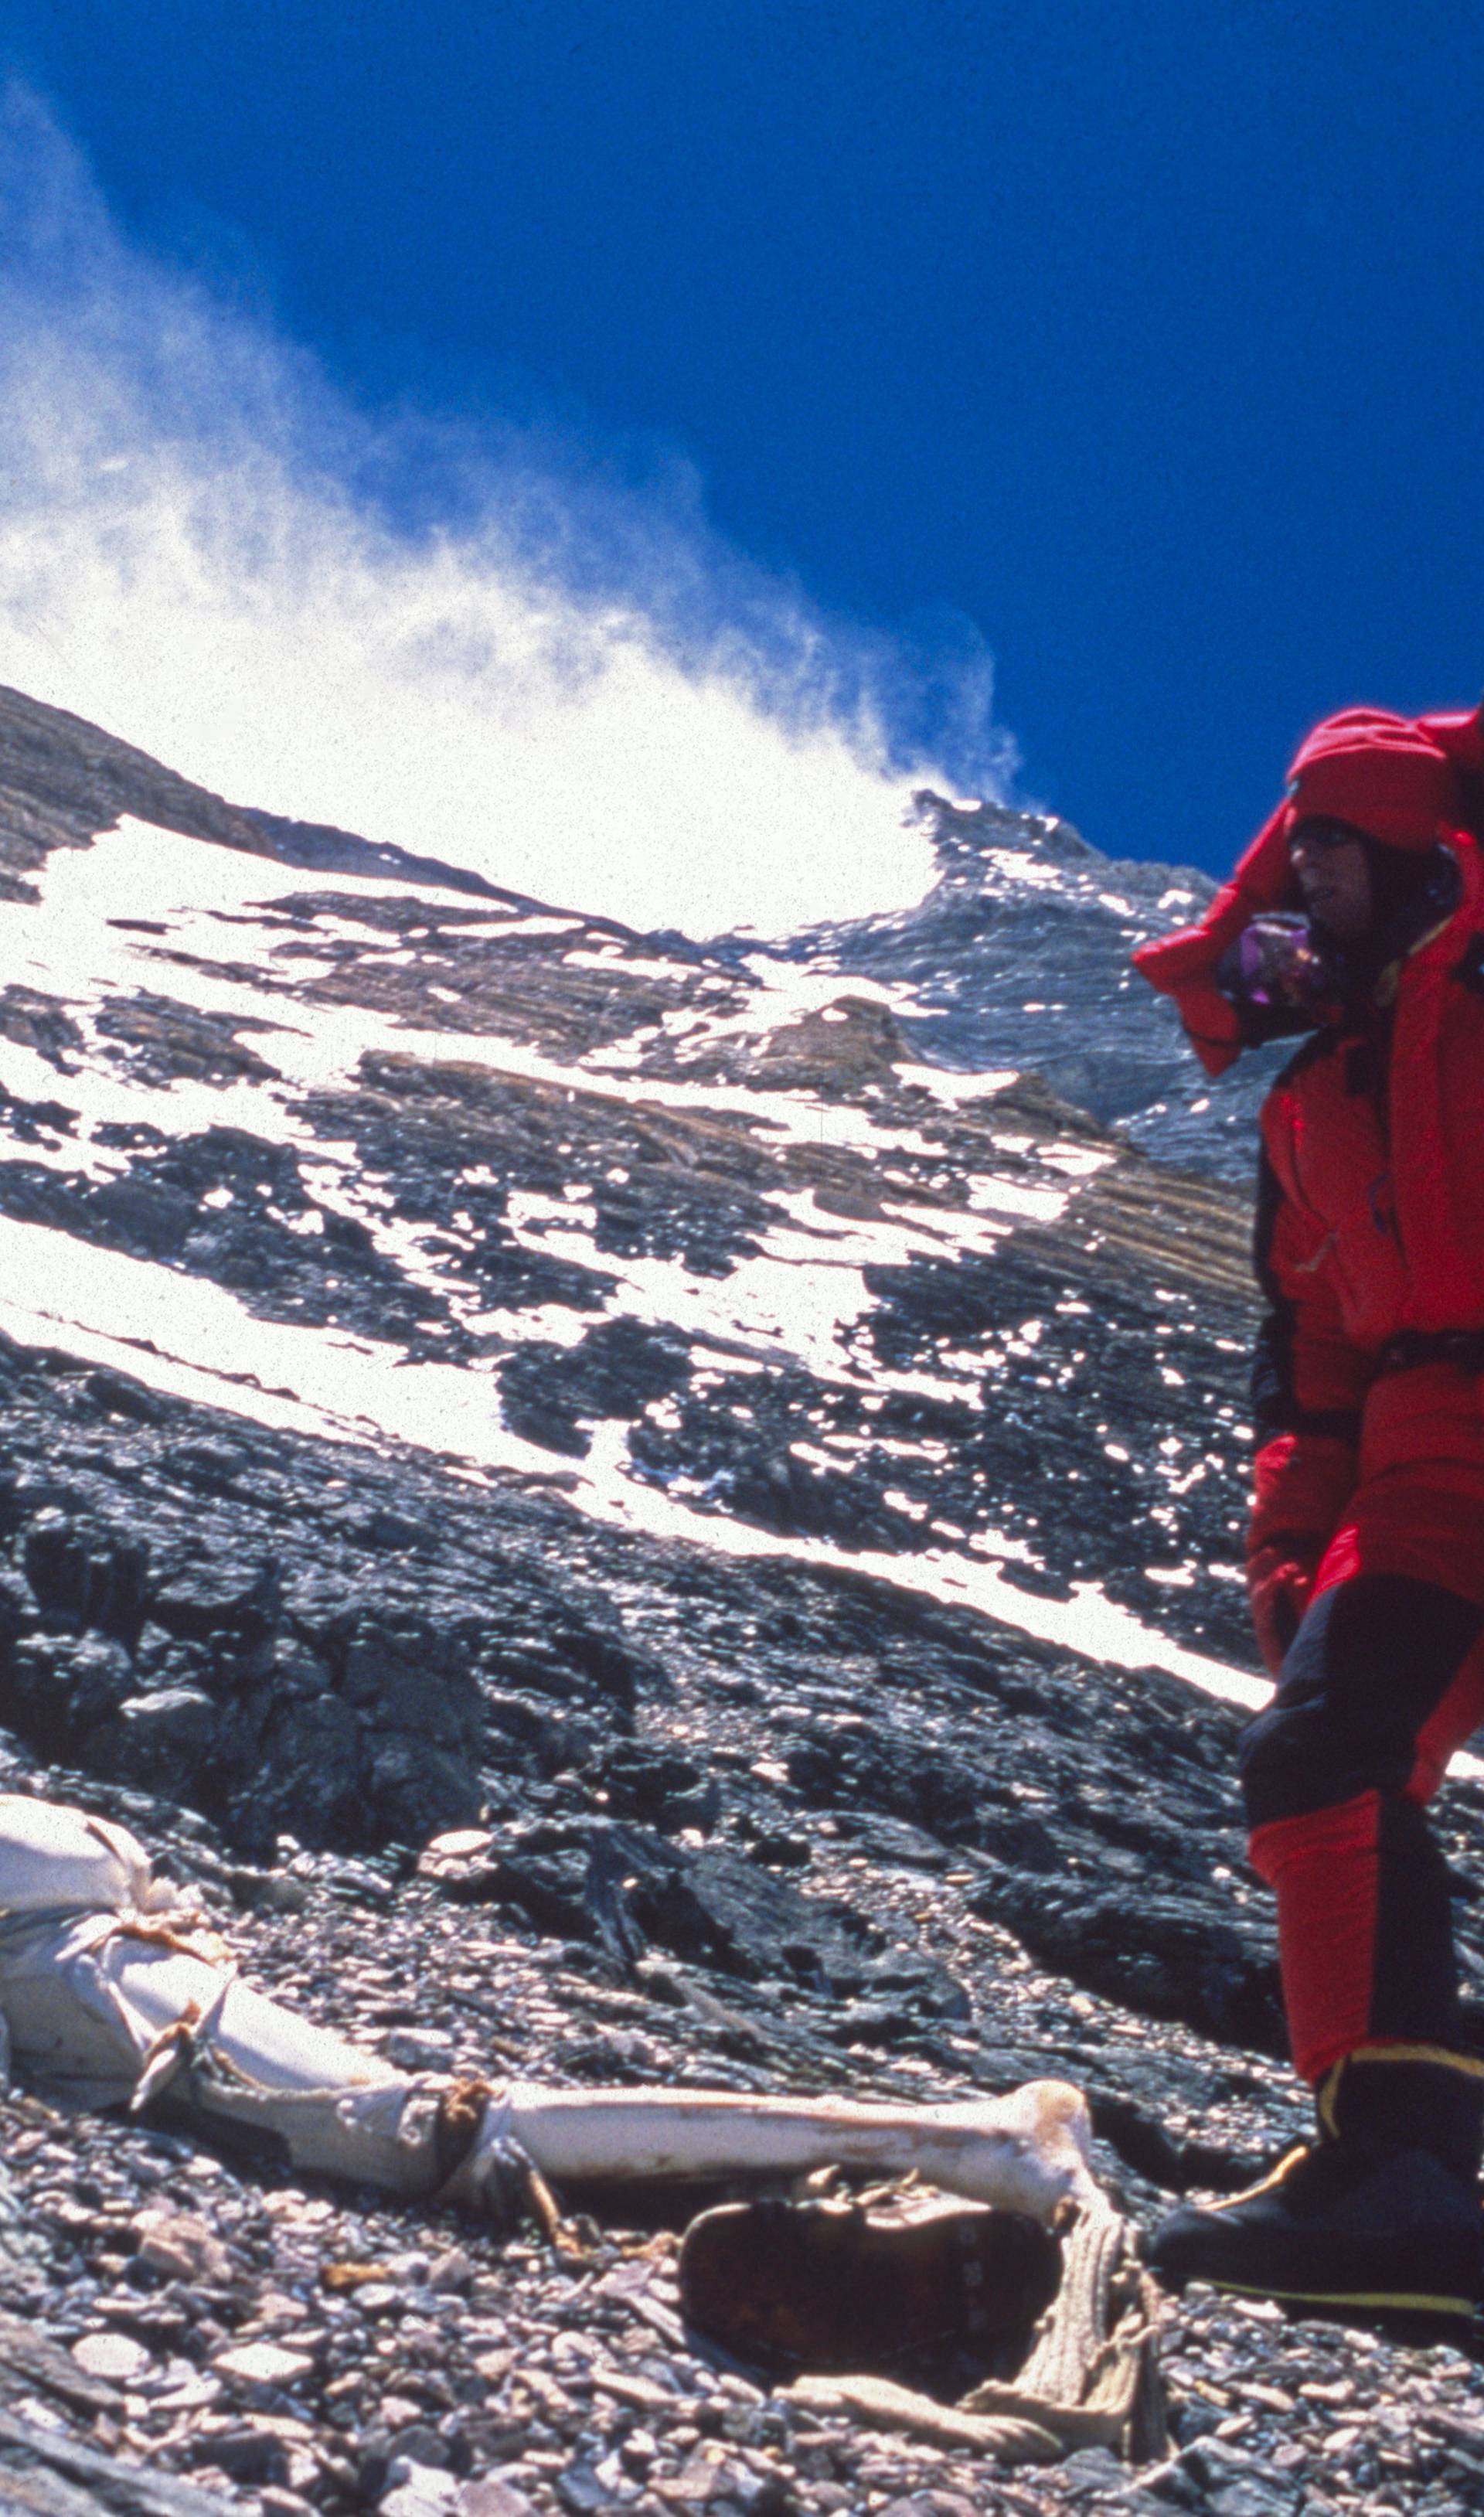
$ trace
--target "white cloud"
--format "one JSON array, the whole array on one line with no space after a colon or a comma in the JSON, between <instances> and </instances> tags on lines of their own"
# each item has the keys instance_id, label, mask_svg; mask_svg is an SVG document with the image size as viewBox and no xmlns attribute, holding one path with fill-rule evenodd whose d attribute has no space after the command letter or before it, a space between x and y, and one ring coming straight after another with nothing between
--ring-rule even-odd
<instances>
[{"instance_id":1,"label":"white cloud","mask_svg":"<svg viewBox=\"0 0 1484 2517\"><path fill-rule=\"evenodd\" d=\"M699 936L747 922L774 935L817 918L907 905L932 876L926 840L902 823L910 788L927 777L992 786L1009 748L988 732L989 668L982 655L951 669L940 723L956 716L954 764L903 754L907 666L885 643L823 622L788 585L766 579L715 544L682 493L642 499L494 430L483 441L429 421L370 422L340 404L306 355L119 236L74 151L28 90L10 88L0 118L0 678L94 719L237 802L327 822L475 867L505 884L649 926L674 923Z\"/></svg>"}]
</instances>

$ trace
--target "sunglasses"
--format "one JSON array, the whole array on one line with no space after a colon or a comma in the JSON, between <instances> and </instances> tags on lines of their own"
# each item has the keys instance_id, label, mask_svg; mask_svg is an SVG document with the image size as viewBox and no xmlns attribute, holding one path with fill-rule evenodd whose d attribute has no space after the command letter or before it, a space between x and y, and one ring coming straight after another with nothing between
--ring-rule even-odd
<instances>
[{"instance_id":1,"label":"sunglasses","mask_svg":"<svg viewBox=\"0 0 1484 2517\"><path fill-rule=\"evenodd\" d=\"M1299 822L1290 834L1288 843L1291 854L1297 849L1310 854L1326 854L1348 846L1367 845L1368 834L1356 826L1339 820L1312 815Z\"/></svg>"}]
</instances>

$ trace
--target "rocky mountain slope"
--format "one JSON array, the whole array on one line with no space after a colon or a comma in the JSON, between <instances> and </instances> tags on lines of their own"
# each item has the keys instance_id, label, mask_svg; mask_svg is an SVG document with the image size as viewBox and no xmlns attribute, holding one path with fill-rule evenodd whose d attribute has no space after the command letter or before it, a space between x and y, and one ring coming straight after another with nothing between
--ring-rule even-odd
<instances>
[{"instance_id":1,"label":"rocky mountain slope","mask_svg":"<svg viewBox=\"0 0 1484 2517\"><path fill-rule=\"evenodd\" d=\"M1283 2069L1268 1906L1245 1872L1231 1767L1243 1706L1258 1700L1239 1579L1251 1309L1244 1195L1225 1181L1244 1103L1203 1108L1159 1006L1120 986L1129 933L1188 917L1199 877L1106 864L1062 826L934 804L943 879L917 912L771 946L642 936L422 859L224 804L95 728L0 693L0 1780L119 1816L202 1896L256 1982L409 2061L554 2078L949 2096L1057 2072L1089 2090L1107 2178L1136 2212L1193 2185L1230 2186L1302 2119ZM704 2353L674 2318L671 2240L606 2232L570 2258L207 2154L165 2125L65 2121L20 2088L0 2105L14 2201L3 2255L0 2399L0 2506L341 2511L809 2509L1193 2505L1226 2511L1482 2505L1481 2393L1467 2360L1197 2303L1172 2315L1177 2456L1140 2484L1095 2452L1028 2478L802 2418ZM1444 1809L1474 1990L1484 1993L1484 1801L1466 1773ZM1185 1169L1152 1162L1160 1102Z\"/></svg>"},{"instance_id":2,"label":"rocky mountain slope","mask_svg":"<svg viewBox=\"0 0 1484 2517\"><path fill-rule=\"evenodd\" d=\"M1282 1047L1251 1055L1214 1090L1208 1085L1166 1002L1156 1002L1128 966L1131 947L1150 933L1192 922L1213 892L1211 881L1196 870L1106 859L1067 824L985 804L954 805L926 791L917 800L937 843L939 878L917 907L801 934L784 949L812 964L911 986L919 1053L966 1070L1028 1066L1059 1094L1112 1125L1166 1165L1195 1169L1248 1192L1252 1173L1252 1134L1258 1104L1283 1055Z\"/></svg>"}]
</instances>

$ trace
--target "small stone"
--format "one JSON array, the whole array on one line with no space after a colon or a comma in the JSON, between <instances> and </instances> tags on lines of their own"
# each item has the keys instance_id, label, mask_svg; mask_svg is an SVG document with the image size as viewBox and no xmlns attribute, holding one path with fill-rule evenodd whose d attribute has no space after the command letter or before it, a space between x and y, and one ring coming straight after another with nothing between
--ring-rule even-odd
<instances>
[{"instance_id":1,"label":"small stone","mask_svg":"<svg viewBox=\"0 0 1484 2517\"><path fill-rule=\"evenodd\" d=\"M1260 2382L1247 2381L1239 2384L1235 2389L1244 2402L1253 2404L1278 2413L1289 2414L1295 2410L1295 2398L1286 2390Z\"/></svg>"},{"instance_id":2,"label":"small stone","mask_svg":"<svg viewBox=\"0 0 1484 2517\"><path fill-rule=\"evenodd\" d=\"M973 2503L957 2492L939 2489L928 2489L892 2500L880 2511L880 2517L979 2517Z\"/></svg>"},{"instance_id":3,"label":"small stone","mask_svg":"<svg viewBox=\"0 0 1484 2517\"><path fill-rule=\"evenodd\" d=\"M268 2341L261 2341L234 2346L217 2355L212 2364L217 2372L252 2384L287 2388L309 2376L314 2363L306 2356Z\"/></svg>"},{"instance_id":4,"label":"small stone","mask_svg":"<svg viewBox=\"0 0 1484 2517\"><path fill-rule=\"evenodd\" d=\"M406 2458L410 2463L430 2468L446 2469L450 2461L450 2453L446 2442L423 2422L417 2421L398 2430L395 2439L395 2452L397 2459Z\"/></svg>"},{"instance_id":5,"label":"small stone","mask_svg":"<svg viewBox=\"0 0 1484 2517\"><path fill-rule=\"evenodd\" d=\"M597 2391L643 2410L673 2410L678 2399L672 2391L639 2374L611 2368L594 2370L594 2384ZM484 2362L476 2361L475 2366L484 2373ZM500 2355L490 2354L491 2359Z\"/></svg>"},{"instance_id":6,"label":"small stone","mask_svg":"<svg viewBox=\"0 0 1484 2517\"><path fill-rule=\"evenodd\" d=\"M400 2027L390 2031L384 2041L384 2050L388 2059L400 2069L414 2071L423 2069L438 2070L449 2069L455 2057L455 2041L451 2035L440 2030Z\"/></svg>"},{"instance_id":7,"label":"small stone","mask_svg":"<svg viewBox=\"0 0 1484 2517\"><path fill-rule=\"evenodd\" d=\"M267 2333L286 2325L300 2325L307 2321L310 2311L301 2300L278 2289L269 2287L258 2295L252 2320L253 2326L258 2333Z\"/></svg>"},{"instance_id":8,"label":"small stone","mask_svg":"<svg viewBox=\"0 0 1484 2517\"><path fill-rule=\"evenodd\" d=\"M405 2465L398 2458L389 2470L390 2486L378 2503L384 2517L445 2517L457 2502L460 2487L451 2474L422 2465Z\"/></svg>"},{"instance_id":9,"label":"small stone","mask_svg":"<svg viewBox=\"0 0 1484 2517\"><path fill-rule=\"evenodd\" d=\"M1206 2503L1212 2517L1290 2517L1297 2504L1297 2495L1291 2490L1269 2486L1258 2477L1252 2476L1227 2485L1211 2494Z\"/></svg>"},{"instance_id":10,"label":"small stone","mask_svg":"<svg viewBox=\"0 0 1484 2517\"><path fill-rule=\"evenodd\" d=\"M780 2517L785 2501L780 2479L775 2472L758 2473L734 2462L721 2468L720 2496L742 2513L742 2517Z\"/></svg>"},{"instance_id":11,"label":"small stone","mask_svg":"<svg viewBox=\"0 0 1484 2517\"><path fill-rule=\"evenodd\" d=\"M530 2501L511 2483L494 2471L464 2483L452 2504L453 2517L534 2517Z\"/></svg>"},{"instance_id":12,"label":"small stone","mask_svg":"<svg viewBox=\"0 0 1484 2517\"><path fill-rule=\"evenodd\" d=\"M763 2390L744 2378L731 2371L723 2370L717 2374L716 2391L737 2403L752 2407L762 2404L766 2399Z\"/></svg>"},{"instance_id":13,"label":"small stone","mask_svg":"<svg viewBox=\"0 0 1484 2517\"><path fill-rule=\"evenodd\" d=\"M138 2260L168 2278L222 2286L232 2282L234 2269L230 2253L204 2220L193 2214L154 2207L138 2214L133 2224L138 2240Z\"/></svg>"},{"instance_id":14,"label":"small stone","mask_svg":"<svg viewBox=\"0 0 1484 2517\"><path fill-rule=\"evenodd\" d=\"M191 2461L209 2465L246 2485L282 2484L288 2480L288 2455L282 2443L271 2432L258 2427L220 2432L196 2443Z\"/></svg>"},{"instance_id":15,"label":"small stone","mask_svg":"<svg viewBox=\"0 0 1484 2517\"><path fill-rule=\"evenodd\" d=\"M693 2452L679 2474L652 2484L657 2495L674 2505L691 2508L703 2507L713 2501L729 2500L736 2506L750 2510L757 2506L759 2490L771 2490L772 2483L765 2485L745 2468L722 2459L715 2451L701 2447Z\"/></svg>"},{"instance_id":16,"label":"small stone","mask_svg":"<svg viewBox=\"0 0 1484 2517\"><path fill-rule=\"evenodd\" d=\"M88 2375L126 2386L140 2379L152 2367L151 2354L143 2344L121 2333L103 2332L84 2335L70 2346L70 2356Z\"/></svg>"},{"instance_id":17,"label":"small stone","mask_svg":"<svg viewBox=\"0 0 1484 2517\"><path fill-rule=\"evenodd\" d=\"M576 2460L556 2478L556 2494L564 2507L572 2513L572 2517L598 2517L598 2512L613 2506L615 2493L615 2477L605 2479L591 2463Z\"/></svg>"},{"instance_id":18,"label":"small stone","mask_svg":"<svg viewBox=\"0 0 1484 2517\"><path fill-rule=\"evenodd\" d=\"M1059 2469L1065 2478L1081 2484L1121 2482L1125 2479L1125 2470L1110 2450L1100 2447L1081 2449L1068 2456Z\"/></svg>"},{"instance_id":19,"label":"small stone","mask_svg":"<svg viewBox=\"0 0 1484 2517\"><path fill-rule=\"evenodd\" d=\"M1251 2451L1235 2442L1212 2437L1198 2442L1182 2453L1179 2459L1180 2466L1205 2486L1214 2488L1236 2476L1245 2475L1255 2469ZM1079 2458L1068 2458L1064 2471L1079 2462ZM1107 2451L1093 2451L1103 2454Z\"/></svg>"},{"instance_id":20,"label":"small stone","mask_svg":"<svg viewBox=\"0 0 1484 2517\"><path fill-rule=\"evenodd\" d=\"M418 1860L417 1875L422 1878L441 1880L457 1878L472 1864L477 1864L489 1855L494 1841L489 1828L474 1827L445 1831L432 1838L425 1847Z\"/></svg>"},{"instance_id":21,"label":"small stone","mask_svg":"<svg viewBox=\"0 0 1484 2517\"><path fill-rule=\"evenodd\" d=\"M221 2380L195 2368L191 2362L173 2357L164 2368L141 2380L141 2391L151 2398L152 2408L157 2411L178 2411L200 2409L214 2404L222 2394Z\"/></svg>"},{"instance_id":22,"label":"small stone","mask_svg":"<svg viewBox=\"0 0 1484 2517\"><path fill-rule=\"evenodd\" d=\"M436 2292L455 2294L467 2294L476 2279L478 2267L463 2246L452 2246L437 2257L430 2266L425 2285Z\"/></svg>"},{"instance_id":23,"label":"small stone","mask_svg":"<svg viewBox=\"0 0 1484 2517\"><path fill-rule=\"evenodd\" d=\"M722 2496L717 2465L700 2451L690 2455L679 2473L653 2481L652 2486L666 2502L680 2507L703 2507L711 2497Z\"/></svg>"}]
</instances>

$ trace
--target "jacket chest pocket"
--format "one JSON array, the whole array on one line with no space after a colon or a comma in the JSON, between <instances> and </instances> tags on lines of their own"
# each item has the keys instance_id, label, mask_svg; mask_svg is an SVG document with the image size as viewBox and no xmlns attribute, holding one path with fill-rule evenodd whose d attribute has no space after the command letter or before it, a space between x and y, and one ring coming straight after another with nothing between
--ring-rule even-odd
<instances>
[{"instance_id":1,"label":"jacket chest pocket","mask_svg":"<svg viewBox=\"0 0 1484 2517\"><path fill-rule=\"evenodd\" d=\"M1294 1182L1302 1204L1328 1234L1394 1235L1394 1200L1389 1150L1378 1109L1370 1092L1352 1093L1335 1088L1325 1093L1323 1107L1302 1109L1293 1139Z\"/></svg>"},{"instance_id":2,"label":"jacket chest pocket","mask_svg":"<svg viewBox=\"0 0 1484 2517\"><path fill-rule=\"evenodd\" d=\"M1300 1199L1317 1228L1313 1254L1302 1272L1329 1279L1336 1291L1350 1333L1367 1334L1378 1316L1388 1318L1405 1291L1405 1265L1396 1194L1389 1151L1371 1096L1335 1093L1294 1136L1294 1182Z\"/></svg>"}]
</instances>

